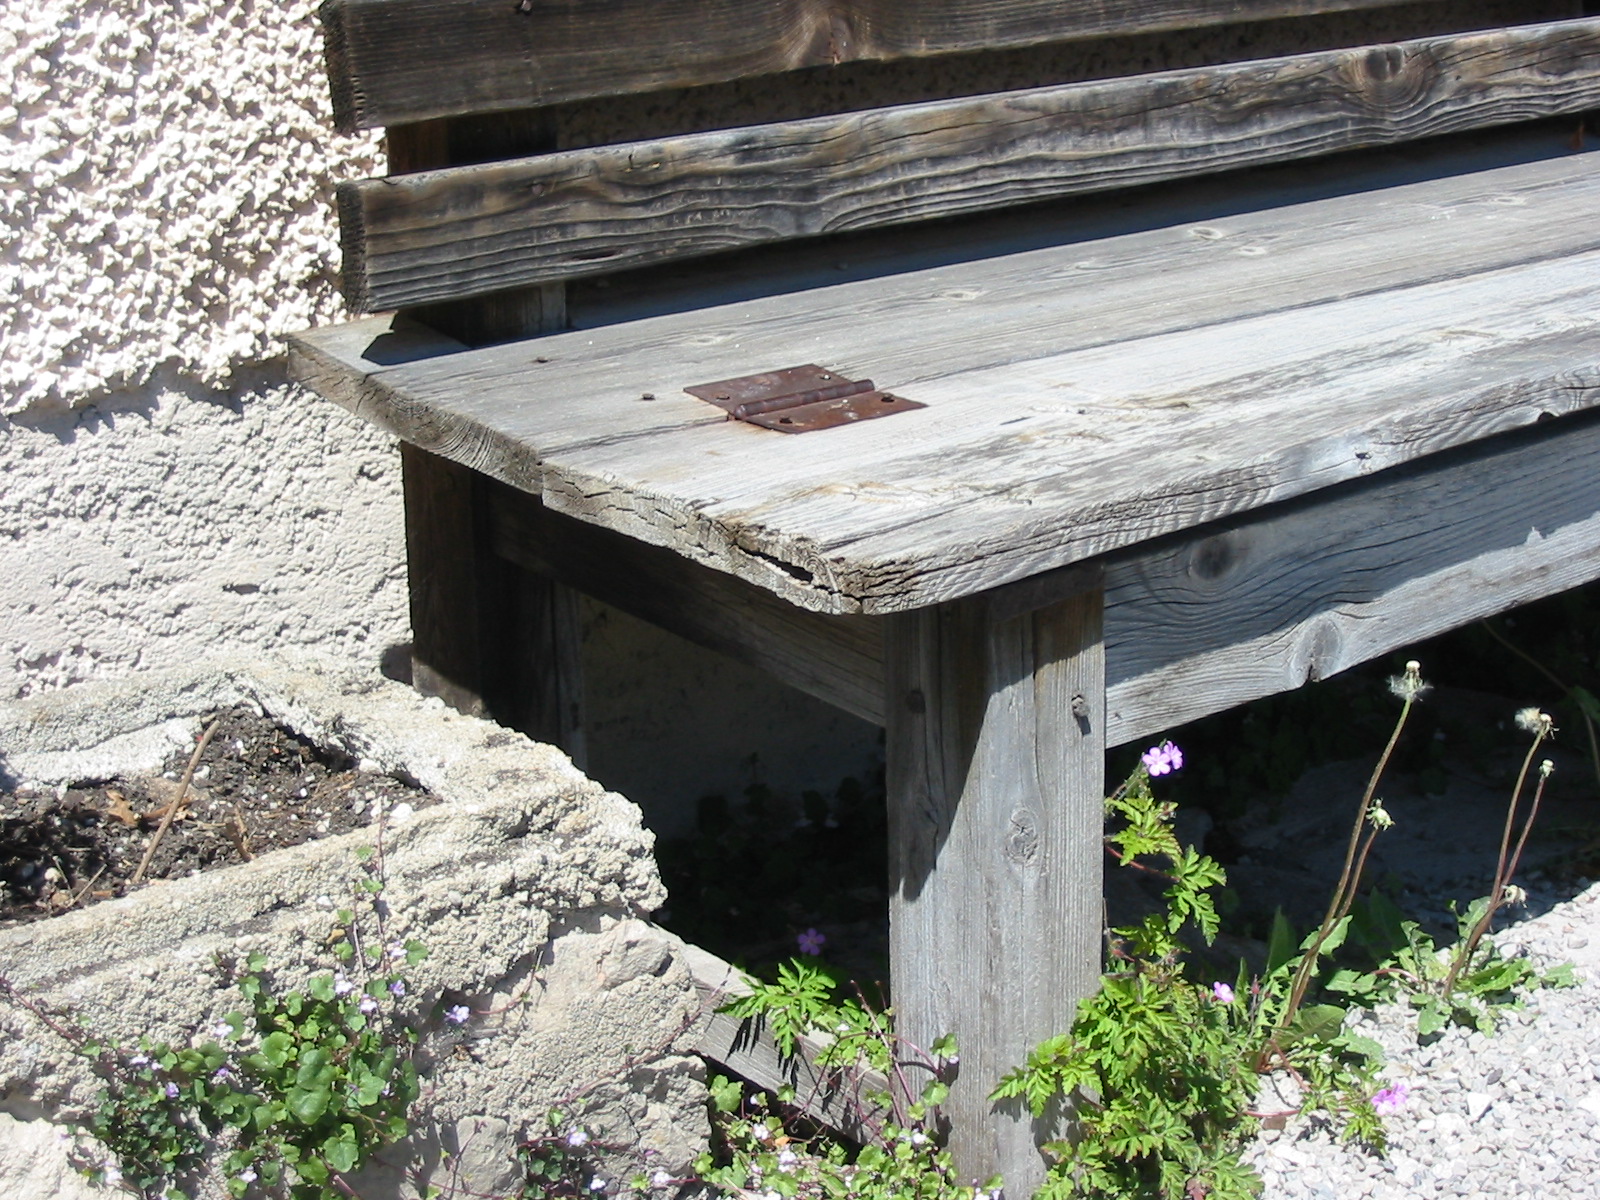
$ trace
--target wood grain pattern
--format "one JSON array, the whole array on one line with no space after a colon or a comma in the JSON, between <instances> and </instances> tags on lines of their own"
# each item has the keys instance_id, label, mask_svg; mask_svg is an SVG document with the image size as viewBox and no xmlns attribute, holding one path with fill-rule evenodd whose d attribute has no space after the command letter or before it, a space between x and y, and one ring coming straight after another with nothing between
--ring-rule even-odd
<instances>
[{"instance_id":1,"label":"wood grain pattern","mask_svg":"<svg viewBox=\"0 0 1600 1200\"><path fill-rule=\"evenodd\" d=\"M886 619L888 810L889 814L891 967L898 1031L923 1048L946 1032L958 1035L961 1061L944 1113L952 1123L951 1146L959 1176L982 1180L1001 1172L1017 1194L1030 1195L1043 1180L1044 1163L1036 1147L1055 1132L1019 1104L992 1105L986 1097L996 1081L1042 1039L1069 1027L1078 1001L1099 986L1104 732L1101 594L1096 590L1008 620L997 620L982 599L958 601Z\"/></svg>"},{"instance_id":2,"label":"wood grain pattern","mask_svg":"<svg viewBox=\"0 0 1600 1200\"><path fill-rule=\"evenodd\" d=\"M1287 506L1113 561L1107 572L1108 741L1118 743L1149 737L1188 720L1317 680L1463 624L1600 578L1600 422L1588 414L1538 426L1533 430Z\"/></svg>"},{"instance_id":3,"label":"wood grain pattern","mask_svg":"<svg viewBox=\"0 0 1600 1200\"><path fill-rule=\"evenodd\" d=\"M882 1122L887 1109L873 1097L889 1094L889 1081L881 1074L865 1066L846 1073L818 1068L814 1060L825 1045L813 1036L800 1037L797 1056L782 1057L770 1033L757 1025L714 1010L750 990L739 970L700 947L685 944L683 948L704 1013L696 1032L697 1052L761 1087L774 1091L787 1085L795 1088L797 1107L827 1127L861 1141Z\"/></svg>"},{"instance_id":4,"label":"wood grain pattern","mask_svg":"<svg viewBox=\"0 0 1600 1200\"><path fill-rule=\"evenodd\" d=\"M413 444L402 444L413 647L412 682L422 694L438 696L460 711L496 719L538 740L562 747L581 769L586 763L578 596L560 582L534 575L492 552L484 500L494 481ZM426 326L401 317L402 330L385 345L362 350L391 362L416 355L419 347L490 344L558 328L564 324L564 290L561 285L538 285L512 292L435 304L419 312ZM482 124L456 132L449 121L391 131L388 146L393 165L421 167L468 161L477 150L493 146L500 137L530 135L529 122L507 121L510 130L498 132ZM548 136L535 121L531 136Z\"/></svg>"},{"instance_id":5,"label":"wood grain pattern","mask_svg":"<svg viewBox=\"0 0 1600 1200\"><path fill-rule=\"evenodd\" d=\"M882 642L880 624L871 617L825 615L796 608L764 589L661 547L651 546L546 509L535 496L498 484L486 501L494 552L697 644L762 670L776 679L875 724L882 724Z\"/></svg>"},{"instance_id":6,"label":"wood grain pattern","mask_svg":"<svg viewBox=\"0 0 1600 1200\"><path fill-rule=\"evenodd\" d=\"M823 0L621 0L574 5L553 0L534 0L525 14L504 0L326 0L321 9L336 121L343 131L470 113L529 107L584 97L708 84L813 66L1032 45L1050 41L1379 7L1393 0Z\"/></svg>"},{"instance_id":7,"label":"wood grain pattern","mask_svg":"<svg viewBox=\"0 0 1600 1200\"><path fill-rule=\"evenodd\" d=\"M893 225L1082 192L1107 189L1600 107L1600 18L892 108L342 184L339 191L346 297L356 311L370 311L571 278L800 237Z\"/></svg>"},{"instance_id":8,"label":"wood grain pattern","mask_svg":"<svg viewBox=\"0 0 1600 1200\"><path fill-rule=\"evenodd\" d=\"M558 336L378 369L349 359L350 334L302 336L295 355L317 361L306 375L338 376L341 353L351 383L335 389L406 437L543 497L551 508L690 555L821 612L890 612L966 595L1594 404L1600 397L1600 227L1571 218L1600 201L1595 159L1585 154L1242 214L1208 225L1171 227ZM859 427L788 439L720 422L677 387L795 361L797 354L926 401L928 410Z\"/></svg>"}]
</instances>

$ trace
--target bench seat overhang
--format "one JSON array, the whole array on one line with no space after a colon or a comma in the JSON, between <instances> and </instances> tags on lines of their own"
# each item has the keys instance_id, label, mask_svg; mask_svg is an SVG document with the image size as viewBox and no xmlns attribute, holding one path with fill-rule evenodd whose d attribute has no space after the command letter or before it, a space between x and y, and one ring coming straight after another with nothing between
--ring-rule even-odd
<instances>
[{"instance_id":1,"label":"bench seat overhang","mask_svg":"<svg viewBox=\"0 0 1600 1200\"><path fill-rule=\"evenodd\" d=\"M1441 157L1436 177L1297 201L1263 192L1247 210L908 270L470 350L422 327L380 316L292 337L291 370L302 382L410 442L543 498L546 506L737 575L814 612L883 613L921 607L1009 583L1595 405L1600 390L1600 156L1578 151L1472 169ZM926 410L798 437L730 421L685 386L811 361L927 404ZM1328 177L1347 167L1333 161L1310 168Z\"/></svg>"}]
</instances>

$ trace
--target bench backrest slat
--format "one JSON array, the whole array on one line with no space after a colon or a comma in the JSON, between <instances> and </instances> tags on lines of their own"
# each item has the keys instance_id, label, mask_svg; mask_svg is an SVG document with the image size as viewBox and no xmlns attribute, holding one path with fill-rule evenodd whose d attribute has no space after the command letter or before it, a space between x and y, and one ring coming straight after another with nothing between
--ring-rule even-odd
<instances>
[{"instance_id":1,"label":"bench backrest slat","mask_svg":"<svg viewBox=\"0 0 1600 1200\"><path fill-rule=\"evenodd\" d=\"M322 7L336 120L345 131L469 114L533 107L589 97L705 85L816 66L1023 47L1056 41L1393 6L1394 0L591 0L326 0Z\"/></svg>"},{"instance_id":2,"label":"bench backrest slat","mask_svg":"<svg viewBox=\"0 0 1600 1200\"><path fill-rule=\"evenodd\" d=\"M372 311L573 278L792 238L895 224L1059 196L1600 108L1600 17L891 108L590 149L346 184L339 189L347 298L359 310Z\"/></svg>"}]
</instances>

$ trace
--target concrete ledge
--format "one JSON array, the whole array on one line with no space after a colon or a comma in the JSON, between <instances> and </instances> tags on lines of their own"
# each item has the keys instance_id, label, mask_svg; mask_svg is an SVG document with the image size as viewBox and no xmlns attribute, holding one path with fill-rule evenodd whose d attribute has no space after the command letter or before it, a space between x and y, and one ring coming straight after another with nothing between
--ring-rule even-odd
<instances>
[{"instance_id":1,"label":"concrete ledge","mask_svg":"<svg viewBox=\"0 0 1600 1200\"><path fill-rule=\"evenodd\" d=\"M678 940L646 920L665 898L636 806L582 776L561 753L483 721L461 716L390 681L297 665L215 662L190 670L89 685L0 707L0 766L11 783L49 785L152 768L175 747L189 743L207 714L224 705L249 702L304 736L427 787L443 800L382 831L390 937L422 940L432 954L410 973L409 1010L425 1032L418 1063L425 1078L418 1136L364 1176L358 1190L366 1200L415 1196L414 1176L465 1194L503 1195L518 1183L511 1154L517 1138L539 1131L548 1109L583 1091L582 1119L676 1175L705 1144L703 1071L692 1054L699 1001ZM77 1016L111 1039L186 1041L241 1004L213 960L260 951L283 988L332 963L322 951L335 907L350 905L360 873L355 851L376 841L368 830L272 853L250 863L165 884L54 919L0 931L0 965L20 991ZM29 1014L0 1008L0 1120L31 1147L26 1179L11 1156L0 1157L0 1195L56 1195L59 1166L35 1122L76 1123L88 1111L100 1086L83 1064ZM436 1017L444 1004L465 1003L478 1015L458 1031ZM608 1165L613 1178L640 1163Z\"/></svg>"}]
</instances>

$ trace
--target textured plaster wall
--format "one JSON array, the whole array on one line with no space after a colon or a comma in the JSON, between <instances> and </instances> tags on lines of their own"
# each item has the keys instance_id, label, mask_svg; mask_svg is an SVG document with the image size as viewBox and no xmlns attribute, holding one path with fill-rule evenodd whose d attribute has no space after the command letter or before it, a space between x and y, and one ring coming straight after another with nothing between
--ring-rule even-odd
<instances>
[{"instance_id":1,"label":"textured plaster wall","mask_svg":"<svg viewBox=\"0 0 1600 1200\"><path fill-rule=\"evenodd\" d=\"M179 662L221 648L307 647L375 662L383 645L407 638L397 463L385 438L285 382L278 334L340 316L332 181L378 170L376 137L338 138L328 119L313 0L47 0L7 4L0 28L0 66L10 85L0 103L0 509L0 696L20 695L98 675Z\"/></svg>"}]
</instances>

